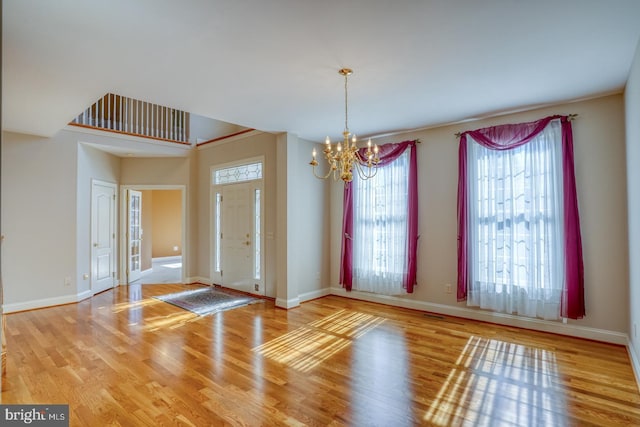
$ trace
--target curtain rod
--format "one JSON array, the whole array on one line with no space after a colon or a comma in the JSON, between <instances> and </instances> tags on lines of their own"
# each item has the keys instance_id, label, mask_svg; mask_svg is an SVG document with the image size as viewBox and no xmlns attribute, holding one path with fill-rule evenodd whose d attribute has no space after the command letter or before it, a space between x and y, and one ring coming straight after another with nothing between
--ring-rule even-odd
<instances>
[{"instance_id":1,"label":"curtain rod","mask_svg":"<svg viewBox=\"0 0 640 427\"><path fill-rule=\"evenodd\" d=\"M568 114L567 116L569 121L571 121L575 120L578 116L578 114ZM454 134L459 139L462 134L462 132L458 132Z\"/></svg>"}]
</instances>

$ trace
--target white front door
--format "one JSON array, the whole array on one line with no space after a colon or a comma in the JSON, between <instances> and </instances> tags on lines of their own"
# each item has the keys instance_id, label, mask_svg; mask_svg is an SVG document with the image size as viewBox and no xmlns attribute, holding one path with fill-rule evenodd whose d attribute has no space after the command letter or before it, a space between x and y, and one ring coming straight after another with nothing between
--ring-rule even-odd
<instances>
[{"instance_id":1,"label":"white front door","mask_svg":"<svg viewBox=\"0 0 640 427\"><path fill-rule=\"evenodd\" d=\"M128 204L127 225L127 260L128 264L127 271L127 283L130 283L140 278L142 270L142 255L141 251L142 229L141 225L142 205L142 192L134 190L128 190L127 200Z\"/></svg>"},{"instance_id":2,"label":"white front door","mask_svg":"<svg viewBox=\"0 0 640 427\"><path fill-rule=\"evenodd\" d=\"M255 239L255 184L250 182L229 185L225 185L222 189L221 259L222 263L222 285L231 288L251 293L262 293L261 286L256 286L259 282L256 278L256 244Z\"/></svg>"},{"instance_id":3,"label":"white front door","mask_svg":"<svg viewBox=\"0 0 640 427\"><path fill-rule=\"evenodd\" d=\"M116 282L115 267L115 252L115 204L116 186L113 184L94 181L92 184L92 200L91 233L92 239L91 262L91 289L93 294L95 294L114 287Z\"/></svg>"}]
</instances>

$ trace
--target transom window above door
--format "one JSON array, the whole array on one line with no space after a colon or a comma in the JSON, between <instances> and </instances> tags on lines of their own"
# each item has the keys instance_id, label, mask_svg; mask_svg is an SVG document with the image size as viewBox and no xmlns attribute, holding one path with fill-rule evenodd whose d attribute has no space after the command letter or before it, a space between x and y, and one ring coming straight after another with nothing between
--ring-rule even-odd
<instances>
[{"instance_id":1,"label":"transom window above door","mask_svg":"<svg viewBox=\"0 0 640 427\"><path fill-rule=\"evenodd\" d=\"M262 162L254 162L256 163L244 164L215 170L213 178L213 184L217 185L233 183L262 179Z\"/></svg>"}]
</instances>

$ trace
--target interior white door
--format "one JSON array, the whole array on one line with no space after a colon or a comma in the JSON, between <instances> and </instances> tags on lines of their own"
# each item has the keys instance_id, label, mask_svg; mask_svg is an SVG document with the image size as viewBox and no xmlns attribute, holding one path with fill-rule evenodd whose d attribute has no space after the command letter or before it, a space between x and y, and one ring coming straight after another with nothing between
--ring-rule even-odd
<instances>
[{"instance_id":1,"label":"interior white door","mask_svg":"<svg viewBox=\"0 0 640 427\"><path fill-rule=\"evenodd\" d=\"M251 293L260 293L260 286L256 290L255 269L255 252L254 225L255 220L253 196L254 190L254 184L250 183L224 185L222 192L222 220L221 229L222 233L221 242L222 280L223 286Z\"/></svg>"},{"instance_id":2,"label":"interior white door","mask_svg":"<svg viewBox=\"0 0 640 427\"><path fill-rule=\"evenodd\" d=\"M114 184L94 182L92 185L92 206L91 227L92 231L91 272L91 287L93 294L95 294L114 287L116 282L115 273L115 197L116 189Z\"/></svg>"},{"instance_id":3,"label":"interior white door","mask_svg":"<svg viewBox=\"0 0 640 427\"><path fill-rule=\"evenodd\" d=\"M142 257L141 248L143 231L141 226L142 204L142 192L134 190L128 190L127 198L128 202L127 227L127 258L128 262L127 273L127 282L130 283L139 279L142 272Z\"/></svg>"}]
</instances>

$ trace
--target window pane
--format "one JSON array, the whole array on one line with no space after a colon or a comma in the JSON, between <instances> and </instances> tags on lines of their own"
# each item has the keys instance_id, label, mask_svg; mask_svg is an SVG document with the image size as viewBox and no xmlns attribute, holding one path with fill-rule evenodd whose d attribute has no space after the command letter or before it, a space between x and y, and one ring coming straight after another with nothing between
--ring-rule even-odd
<instances>
[{"instance_id":1,"label":"window pane","mask_svg":"<svg viewBox=\"0 0 640 427\"><path fill-rule=\"evenodd\" d=\"M216 206L215 211L215 228L216 232L215 237L215 272L221 272L221 227L221 206L222 198L221 193L216 193L215 198L215 202Z\"/></svg>"},{"instance_id":2,"label":"window pane","mask_svg":"<svg viewBox=\"0 0 640 427\"><path fill-rule=\"evenodd\" d=\"M214 184L218 185L223 184L234 183L260 179L262 178L262 163L260 162L226 168L216 170L214 174Z\"/></svg>"},{"instance_id":3,"label":"window pane","mask_svg":"<svg viewBox=\"0 0 640 427\"><path fill-rule=\"evenodd\" d=\"M378 169L375 177L364 181L354 175L353 188L354 199L353 210L354 214L353 247L353 285L354 289L386 294L395 294L402 293L407 264L408 200L408 186L409 152L408 150L395 161Z\"/></svg>"},{"instance_id":4,"label":"window pane","mask_svg":"<svg viewBox=\"0 0 640 427\"><path fill-rule=\"evenodd\" d=\"M486 148L469 138L467 147L468 163L467 183L469 210L469 244L471 265L468 304L507 313L550 319L558 318L561 292L564 284L563 243L563 212L561 146L561 132L559 123L552 122L544 131L530 142L515 148L503 151Z\"/></svg>"},{"instance_id":5,"label":"window pane","mask_svg":"<svg viewBox=\"0 0 640 427\"><path fill-rule=\"evenodd\" d=\"M261 273L261 231L260 227L261 219L261 193L260 189L255 189L254 197L255 221L254 228L255 232L254 237L255 244L254 246L255 250L254 259L254 275L255 279L260 279Z\"/></svg>"}]
</instances>

